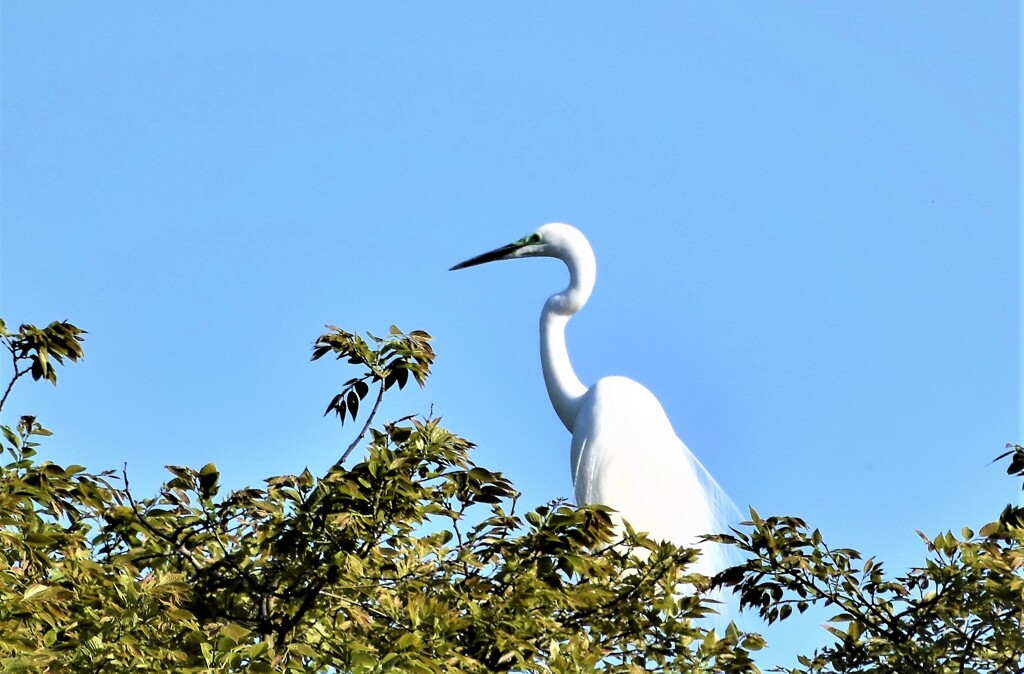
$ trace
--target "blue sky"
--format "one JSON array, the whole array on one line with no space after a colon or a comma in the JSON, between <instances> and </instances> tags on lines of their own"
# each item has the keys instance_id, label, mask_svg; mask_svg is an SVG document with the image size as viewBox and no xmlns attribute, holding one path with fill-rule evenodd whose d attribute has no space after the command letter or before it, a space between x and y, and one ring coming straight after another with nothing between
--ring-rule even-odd
<instances>
[{"instance_id":1,"label":"blue sky","mask_svg":"<svg viewBox=\"0 0 1024 674\"><path fill-rule=\"evenodd\" d=\"M0 314L11 324L69 319L89 331L86 362L61 372L60 387L22 385L10 405L10 414L34 413L57 434L47 446L54 460L98 469L127 465L137 491L152 490L166 465L217 462L230 486L256 483L268 475L328 467L352 437L320 412L350 373L340 366L307 362L312 342L328 322L354 330L424 329L436 336L437 372L424 392L403 392L384 405L385 418L434 410L452 430L478 443L477 461L512 477L530 506L571 494L567 435L548 404L538 362L537 319L544 299L566 282L558 262L526 259L450 274L454 262L520 237L546 221L569 221L587 234L598 256L598 281L592 300L569 325L569 349L582 381L619 373L639 380L659 397L681 437L742 507L805 517L832 542L881 556L897 570L924 557L915 528L931 533L989 521L1020 489L989 461L1009 442L1021 442L1021 14L1017 3L648 3L643 5L568 2L541 4L106 4L3 3L0 15ZM768 663L827 640L812 620L781 631Z\"/></svg>"}]
</instances>

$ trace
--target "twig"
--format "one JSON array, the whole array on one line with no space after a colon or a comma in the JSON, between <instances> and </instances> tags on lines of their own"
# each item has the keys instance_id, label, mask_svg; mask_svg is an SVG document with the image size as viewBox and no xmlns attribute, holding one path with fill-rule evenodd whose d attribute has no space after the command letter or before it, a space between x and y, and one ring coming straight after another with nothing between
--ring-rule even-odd
<instances>
[{"instance_id":1,"label":"twig","mask_svg":"<svg viewBox=\"0 0 1024 674\"><path fill-rule=\"evenodd\" d=\"M0 411L2 411L3 407L17 380L25 374L29 373L30 367L23 370L18 369L18 358L13 347L4 339L7 348L11 353L14 372L15 374L8 384L2 398L0 398Z\"/></svg>"},{"instance_id":2,"label":"twig","mask_svg":"<svg viewBox=\"0 0 1024 674\"><path fill-rule=\"evenodd\" d=\"M180 553L190 562L197 572L202 570L202 566L197 562L192 552L176 539L168 536L157 530L147 521L139 510L137 505L130 491L130 487L127 474L127 463L125 462L122 470L122 474L125 485L125 492L130 506L139 522L152 534L158 538L177 546L177 551Z\"/></svg>"},{"instance_id":3,"label":"twig","mask_svg":"<svg viewBox=\"0 0 1024 674\"><path fill-rule=\"evenodd\" d=\"M354 450L362 440L369 428L378 410L384 395L385 389L385 382L383 378L380 381L380 388L373 407L370 412L360 432L343 454L337 463L342 464Z\"/></svg>"},{"instance_id":4,"label":"twig","mask_svg":"<svg viewBox=\"0 0 1024 674\"><path fill-rule=\"evenodd\" d=\"M302 619L312 608L316 600L326 584L326 580L321 579L314 583L312 587L307 590L295 614L286 619L280 624L276 630L277 634L275 641L278 648L283 648L285 645L285 640L288 634Z\"/></svg>"}]
</instances>

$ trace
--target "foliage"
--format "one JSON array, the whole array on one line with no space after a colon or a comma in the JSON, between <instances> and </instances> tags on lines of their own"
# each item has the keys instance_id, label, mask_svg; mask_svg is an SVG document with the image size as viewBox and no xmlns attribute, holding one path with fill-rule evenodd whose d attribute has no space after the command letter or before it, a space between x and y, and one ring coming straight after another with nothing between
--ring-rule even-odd
<instances>
[{"instance_id":1,"label":"foliage","mask_svg":"<svg viewBox=\"0 0 1024 674\"><path fill-rule=\"evenodd\" d=\"M681 584L706 589L710 580L686 571L697 552L653 543L640 536L613 546L609 514L601 507L576 508L558 501L518 516L518 495L505 478L471 462L472 444L442 428L437 419L406 418L370 429L371 413L359 435L370 434L365 459L348 468L339 461L318 478L309 471L269 478L264 488L247 488L221 495L220 475L212 462L200 469L168 465L172 476L153 498L135 498L125 475L89 474L81 467L35 462L36 439L49 433L29 416L3 434L12 460L0 475L0 664L4 671L186 672L581 671L756 671L749 654L764 642L731 626L719 635L696 622L713 608L700 592L678 593ZM354 419L370 384L383 392L412 378L424 385L433 360L429 334L392 329L388 338L361 338L334 327L315 344L314 359L332 352L366 371L348 381L330 409ZM78 329L64 325L8 337L14 342L29 336L48 349ZM645 559L631 553L639 547L650 553Z\"/></svg>"},{"instance_id":2,"label":"foliage","mask_svg":"<svg viewBox=\"0 0 1024 674\"><path fill-rule=\"evenodd\" d=\"M836 641L808 656L801 656L795 672L942 672L1024 672L1024 509L1010 505L993 521L976 533L965 526L958 536L948 531L931 538L918 531L930 555L923 565L895 578L886 573L882 562L872 558L860 563L861 555L853 549L828 547L818 530L811 531L801 519L789 517L762 518L751 508L750 530L716 538L748 553L749 561L722 574L718 581L737 588L743 606L754 608L769 622L787 619L796 611L802 614L812 602L838 609L826 627ZM1017 446L998 458L1014 455L1009 474L1019 474L1024 467L1024 447Z\"/></svg>"},{"instance_id":3,"label":"foliage","mask_svg":"<svg viewBox=\"0 0 1024 674\"><path fill-rule=\"evenodd\" d=\"M704 619L715 606L704 591L716 585L736 591L743 606L771 622L794 619L814 603L833 608L829 644L800 659L793 672L1019 672L1024 664L1024 596L1023 509L1011 505L982 530L923 536L929 555L923 565L893 578L875 558L863 561L855 550L831 547L799 518L758 516L718 540L747 553L746 561L711 580L688 571L697 551L656 544L637 534L615 541L607 509L554 502L519 515L519 494L505 478L472 462L472 444L443 428L437 419L408 417L373 428L372 423L383 394L412 380L424 386L435 358L428 333L391 330L387 338L359 336L331 326L314 347L314 360L330 354L362 369L332 400L326 412L354 422L373 386L376 400L346 455L369 433L364 459L347 468L344 457L318 477L309 471L269 478L265 486L222 493L220 473L212 462L199 469L168 465L171 476L153 497L136 498L126 476L37 460L40 440L51 434L29 415L2 429L8 462L0 470L0 667L3 671L94 672L480 672L507 671L586 672L757 672L751 654L766 645L758 634L709 629ZM14 369L0 411L17 380L27 374L56 383L54 364L81 359L82 331L67 322L10 333L0 320L0 338L11 354ZM1009 474L1024 477L1024 447L1014 446L997 459L1010 459Z\"/></svg>"},{"instance_id":4,"label":"foliage","mask_svg":"<svg viewBox=\"0 0 1024 674\"><path fill-rule=\"evenodd\" d=\"M4 321L0 318L0 341L12 356L13 374L0 400L0 409L2 409L17 380L30 372L34 380L45 379L56 386L57 379L53 361L63 364L65 358L76 362L84 356L80 343L83 339L84 331L67 322L54 322L42 330L30 324L23 324L17 333L10 333Z\"/></svg>"},{"instance_id":5,"label":"foliage","mask_svg":"<svg viewBox=\"0 0 1024 674\"><path fill-rule=\"evenodd\" d=\"M360 376L349 379L341 392L333 397L325 412L325 416L333 411L344 425L346 412L354 422L361 402L371 390L368 382L378 384L378 393L367 422L339 460L343 462L359 444L378 409L386 391L397 383L400 390L405 387L411 373L420 387L424 387L435 355L430 345L431 337L426 331L415 330L405 336L395 325L391 326L388 339L383 339L367 333L377 348L373 348L359 336L332 325L327 325L330 332L320 336L315 345L312 360L317 360L333 351L338 360L345 358L351 364L366 366L367 370Z\"/></svg>"}]
</instances>

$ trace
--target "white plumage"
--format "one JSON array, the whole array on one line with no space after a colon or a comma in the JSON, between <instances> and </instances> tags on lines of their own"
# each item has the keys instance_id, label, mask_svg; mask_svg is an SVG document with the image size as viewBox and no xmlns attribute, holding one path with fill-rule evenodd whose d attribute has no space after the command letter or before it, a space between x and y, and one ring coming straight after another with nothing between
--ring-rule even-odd
<instances>
[{"instance_id":1,"label":"white plumage","mask_svg":"<svg viewBox=\"0 0 1024 674\"><path fill-rule=\"evenodd\" d=\"M568 319L581 309L591 294L596 276L596 263L591 246L581 232L568 224L549 223L520 240L454 265L452 271L496 260L538 256L555 257L565 262L570 274L570 286L546 300L540 322L541 361L546 386L555 411L572 436L570 464L576 499L579 504L602 504L613 508L638 531L647 531L652 538L686 546L697 545L699 535L724 532L737 508L676 434L662 406L651 392L631 379L615 376L602 378L589 388L583 385L573 371L566 348L565 329ZM695 569L709 575L721 570L727 562L719 545L701 545L702 556Z\"/></svg>"}]
</instances>

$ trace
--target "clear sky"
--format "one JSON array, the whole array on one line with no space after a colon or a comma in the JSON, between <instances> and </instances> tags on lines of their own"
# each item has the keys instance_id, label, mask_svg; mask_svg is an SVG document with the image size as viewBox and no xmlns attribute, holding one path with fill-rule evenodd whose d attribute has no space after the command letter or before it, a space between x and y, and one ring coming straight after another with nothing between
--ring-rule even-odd
<instances>
[{"instance_id":1,"label":"clear sky","mask_svg":"<svg viewBox=\"0 0 1024 674\"><path fill-rule=\"evenodd\" d=\"M10 402L10 415L33 412L57 434L46 444L49 458L98 470L127 464L137 492L152 491L167 464L219 463L228 486L244 486L274 474L326 469L353 433L320 413L351 372L340 365L308 362L312 342L328 322L353 330L424 329L436 336L437 372L424 392L403 392L384 406L385 418L434 410L452 430L478 443L477 462L510 475L530 506L571 494L567 434L549 406L539 368L537 320L543 302L567 277L558 261L526 259L449 274L450 265L557 220L574 224L588 235L598 258L598 283L590 303L569 325L569 349L581 380L622 373L644 383L660 398L678 433L741 506L807 518L831 542L881 556L897 570L924 558L915 528L931 533L990 521L1020 490L990 459L1023 437L1021 426L1021 52L1018 2L739 3L263 3L3 3L0 9L0 314L11 324L68 319L89 331L85 363L61 370L59 387L25 384ZM827 639L812 620L785 631L765 664Z\"/></svg>"}]
</instances>

